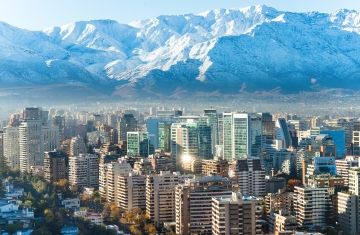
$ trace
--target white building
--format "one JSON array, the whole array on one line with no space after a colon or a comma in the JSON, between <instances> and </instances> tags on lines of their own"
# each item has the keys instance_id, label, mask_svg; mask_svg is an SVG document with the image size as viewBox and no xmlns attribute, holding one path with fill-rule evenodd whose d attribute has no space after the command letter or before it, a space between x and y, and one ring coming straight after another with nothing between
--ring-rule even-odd
<instances>
[{"instance_id":1,"label":"white building","mask_svg":"<svg viewBox=\"0 0 360 235\"><path fill-rule=\"evenodd\" d=\"M329 197L327 188L307 187L297 187L296 185L294 192L294 209L298 226L305 227L323 227L327 225L326 222L327 216L329 213Z\"/></svg>"},{"instance_id":2,"label":"white building","mask_svg":"<svg viewBox=\"0 0 360 235\"><path fill-rule=\"evenodd\" d=\"M42 141L42 124L41 120L30 120L21 123L19 129L19 138L20 160L20 172L30 172L32 167L42 166L44 161L44 147Z\"/></svg>"},{"instance_id":3,"label":"white building","mask_svg":"<svg viewBox=\"0 0 360 235\"><path fill-rule=\"evenodd\" d=\"M69 156L69 181L70 185L80 187L93 187L97 188L99 183L99 159L98 155L92 154L81 154L77 156Z\"/></svg>"},{"instance_id":4,"label":"white building","mask_svg":"<svg viewBox=\"0 0 360 235\"><path fill-rule=\"evenodd\" d=\"M19 129L20 128L16 127L9 126L4 128L3 139L3 148L4 156L7 162L8 166L12 169L16 170L19 169L20 165L20 161L19 154L20 156L19 149Z\"/></svg>"},{"instance_id":5,"label":"white building","mask_svg":"<svg viewBox=\"0 0 360 235\"><path fill-rule=\"evenodd\" d=\"M230 177L236 180L239 186L240 191L243 195L250 196L265 196L266 192L265 188L266 186L265 176L265 172L262 168L260 159L255 159L245 158L243 159L234 161L229 167L229 177Z\"/></svg>"}]
</instances>

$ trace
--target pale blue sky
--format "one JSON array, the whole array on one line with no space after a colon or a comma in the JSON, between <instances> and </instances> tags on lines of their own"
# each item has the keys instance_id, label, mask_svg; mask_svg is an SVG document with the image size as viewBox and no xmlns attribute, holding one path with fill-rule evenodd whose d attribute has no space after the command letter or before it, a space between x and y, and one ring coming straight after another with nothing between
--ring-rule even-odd
<instances>
[{"instance_id":1,"label":"pale blue sky","mask_svg":"<svg viewBox=\"0 0 360 235\"><path fill-rule=\"evenodd\" d=\"M206 10L218 8L237 8L257 4L263 4L274 7L280 10L299 11L311 11L332 12L338 9L344 8L360 10L360 0L255 0L251 1L247 0L0 0L0 21L4 21L15 26L35 30L39 30L56 25L60 25L74 21L94 19L113 19L123 23L127 23L133 20L153 17L164 14L200 13Z\"/></svg>"}]
</instances>

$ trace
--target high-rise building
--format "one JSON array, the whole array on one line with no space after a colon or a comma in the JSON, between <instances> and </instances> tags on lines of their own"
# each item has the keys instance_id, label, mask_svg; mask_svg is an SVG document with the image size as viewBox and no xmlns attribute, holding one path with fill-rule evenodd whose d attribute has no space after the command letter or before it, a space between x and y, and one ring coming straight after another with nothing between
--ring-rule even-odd
<instances>
[{"instance_id":1,"label":"high-rise building","mask_svg":"<svg viewBox=\"0 0 360 235\"><path fill-rule=\"evenodd\" d=\"M113 185L113 177L111 177L112 168L115 163L117 162L120 157L120 156L115 154L113 155L109 153L104 153L102 151L99 160L99 192L102 198L107 198L108 194L108 185L112 183ZM107 181L109 180L110 182Z\"/></svg>"},{"instance_id":2,"label":"high-rise building","mask_svg":"<svg viewBox=\"0 0 360 235\"><path fill-rule=\"evenodd\" d=\"M41 130L42 134L42 140L43 150L46 151L52 151L59 148L60 146L60 141L59 128L56 126L51 126L43 125Z\"/></svg>"},{"instance_id":3,"label":"high-rise building","mask_svg":"<svg viewBox=\"0 0 360 235\"><path fill-rule=\"evenodd\" d=\"M127 132L127 154L128 156L137 157L139 156L144 157L148 157L150 153L150 147L149 136L147 132Z\"/></svg>"},{"instance_id":4,"label":"high-rise building","mask_svg":"<svg viewBox=\"0 0 360 235\"><path fill-rule=\"evenodd\" d=\"M238 192L233 192L232 195L227 196L215 197L212 198L212 235L258 235L262 234L260 219L259 221L262 211L260 200L259 200L254 197L244 197Z\"/></svg>"},{"instance_id":5,"label":"high-rise building","mask_svg":"<svg viewBox=\"0 0 360 235\"><path fill-rule=\"evenodd\" d=\"M70 147L70 156L77 156L81 154L86 154L87 152L87 150L85 142L82 137L78 136L76 137L71 138Z\"/></svg>"},{"instance_id":6,"label":"high-rise building","mask_svg":"<svg viewBox=\"0 0 360 235\"><path fill-rule=\"evenodd\" d=\"M240 191L243 195L250 196L265 196L266 193L265 188L266 187L265 182L265 172L262 168L260 159L256 159L244 158L246 159L237 160L232 162L229 167L229 176L237 181Z\"/></svg>"},{"instance_id":7,"label":"high-rise building","mask_svg":"<svg viewBox=\"0 0 360 235\"><path fill-rule=\"evenodd\" d=\"M132 172L125 175L115 170L114 174L115 194L115 200L120 209L126 211L131 210L135 208L138 208L142 210L146 210L146 176L142 175L137 172Z\"/></svg>"},{"instance_id":8,"label":"high-rise building","mask_svg":"<svg viewBox=\"0 0 360 235\"><path fill-rule=\"evenodd\" d=\"M173 158L176 162L179 168L184 163L190 162L192 160L211 159L212 156L211 151L211 129L207 126L201 123L191 122L186 123L173 123L171 129L171 153Z\"/></svg>"},{"instance_id":9,"label":"high-rise building","mask_svg":"<svg viewBox=\"0 0 360 235\"><path fill-rule=\"evenodd\" d=\"M116 200L116 193L117 187L115 181L116 183L116 177L121 176L125 176L132 172L132 170L131 165L125 160L127 159L119 159L112 161L108 158L103 159L99 161L104 162L103 166L104 167L99 169L99 179L101 175L102 180L99 180L99 190L101 196L106 199L107 202L115 202Z\"/></svg>"},{"instance_id":10,"label":"high-rise building","mask_svg":"<svg viewBox=\"0 0 360 235\"><path fill-rule=\"evenodd\" d=\"M21 122L19 129L19 135L20 167L20 171L23 173L29 172L35 167L43 166L44 160L44 146L42 140L42 124L40 120L28 120L25 122Z\"/></svg>"},{"instance_id":11,"label":"high-rise building","mask_svg":"<svg viewBox=\"0 0 360 235\"><path fill-rule=\"evenodd\" d=\"M338 193L338 214L340 227L343 229L345 234L351 235L360 233L360 168L353 168L349 170L349 191L344 193Z\"/></svg>"},{"instance_id":12,"label":"high-rise building","mask_svg":"<svg viewBox=\"0 0 360 235\"><path fill-rule=\"evenodd\" d=\"M158 148L163 151L168 152L172 151L171 150L171 124L169 123L163 122L159 122L158 127ZM156 149L156 146L155 147Z\"/></svg>"},{"instance_id":13,"label":"high-rise building","mask_svg":"<svg viewBox=\"0 0 360 235\"><path fill-rule=\"evenodd\" d=\"M320 188L311 186L309 187L301 187L295 186L294 195L294 209L296 217L297 222L299 227L311 228L312 227L322 227L326 226L327 218L330 204L329 199L328 192L327 188Z\"/></svg>"},{"instance_id":14,"label":"high-rise building","mask_svg":"<svg viewBox=\"0 0 360 235\"><path fill-rule=\"evenodd\" d=\"M169 142L170 144L170 130L171 124L175 122L175 118L165 117L149 117L146 121L146 129L149 134L149 138L151 143L154 147L155 149L159 148L163 150L167 147L169 152L170 147Z\"/></svg>"},{"instance_id":15,"label":"high-rise building","mask_svg":"<svg viewBox=\"0 0 360 235\"><path fill-rule=\"evenodd\" d=\"M211 135L212 145L211 143L212 149L212 153L214 156L215 152L215 146L218 145L219 145L219 138L218 119L218 115L216 110L214 109L208 109L204 110L204 116L207 117L207 124L210 126L211 130Z\"/></svg>"},{"instance_id":16,"label":"high-rise building","mask_svg":"<svg viewBox=\"0 0 360 235\"><path fill-rule=\"evenodd\" d=\"M211 234L212 230L212 197L229 196L232 194L232 182L225 178L217 176L207 176L205 177L200 177L186 180L184 184L181 184L176 187L175 196L175 208L176 234L182 235L197 234Z\"/></svg>"},{"instance_id":17,"label":"high-rise building","mask_svg":"<svg viewBox=\"0 0 360 235\"><path fill-rule=\"evenodd\" d=\"M98 155L92 154L81 154L77 156L69 156L69 181L70 185L80 187L92 187L97 188L99 185L99 159Z\"/></svg>"},{"instance_id":18,"label":"high-rise building","mask_svg":"<svg viewBox=\"0 0 360 235\"><path fill-rule=\"evenodd\" d=\"M275 124L276 132L275 130L276 139L282 141L285 148L289 148L292 144L292 140L288 126L288 125L285 119L283 118L278 118Z\"/></svg>"},{"instance_id":19,"label":"high-rise building","mask_svg":"<svg viewBox=\"0 0 360 235\"><path fill-rule=\"evenodd\" d=\"M293 193L291 192L284 192L280 190L278 193L268 193L265 197L265 205L266 213L269 214L272 212L287 211L293 211Z\"/></svg>"},{"instance_id":20,"label":"high-rise building","mask_svg":"<svg viewBox=\"0 0 360 235\"><path fill-rule=\"evenodd\" d=\"M137 131L137 121L133 114L124 114L120 119L118 127L118 131L119 143L127 140L127 133L129 132L133 132Z\"/></svg>"},{"instance_id":21,"label":"high-rise building","mask_svg":"<svg viewBox=\"0 0 360 235\"><path fill-rule=\"evenodd\" d=\"M261 118L258 114L236 113L223 113L223 149L224 159L229 161L249 156L250 157L259 156L261 150L262 134L262 125Z\"/></svg>"},{"instance_id":22,"label":"high-rise building","mask_svg":"<svg viewBox=\"0 0 360 235\"><path fill-rule=\"evenodd\" d=\"M53 151L49 152L45 152L44 163L44 178L49 182L56 182L59 180L68 178L67 177L67 172L66 159L67 157L65 153L58 151Z\"/></svg>"},{"instance_id":23,"label":"high-rise building","mask_svg":"<svg viewBox=\"0 0 360 235\"><path fill-rule=\"evenodd\" d=\"M159 226L166 222L175 222L175 188L179 182L179 175L176 173L165 172L161 172L158 174L151 174L147 176L146 181L146 212L150 219L154 222L156 226Z\"/></svg>"},{"instance_id":24,"label":"high-rise building","mask_svg":"<svg viewBox=\"0 0 360 235\"><path fill-rule=\"evenodd\" d=\"M338 201L338 205L337 214L340 227L344 234L351 235L355 235L359 234L360 230L359 225L359 196L348 192L339 192L337 196Z\"/></svg>"},{"instance_id":25,"label":"high-rise building","mask_svg":"<svg viewBox=\"0 0 360 235\"><path fill-rule=\"evenodd\" d=\"M355 167L360 167L359 163L359 159L355 157L351 156L348 156L343 159L338 159L334 162L336 162L336 167L337 175L340 175L344 180L344 186L346 186L347 187L349 183L349 172L350 168Z\"/></svg>"},{"instance_id":26,"label":"high-rise building","mask_svg":"<svg viewBox=\"0 0 360 235\"><path fill-rule=\"evenodd\" d=\"M7 163L10 168L14 170L18 170L20 166L20 161L19 154L20 156L19 149L20 151L19 144L19 127L16 127L8 126L4 128L3 141L3 146L4 156Z\"/></svg>"}]
</instances>

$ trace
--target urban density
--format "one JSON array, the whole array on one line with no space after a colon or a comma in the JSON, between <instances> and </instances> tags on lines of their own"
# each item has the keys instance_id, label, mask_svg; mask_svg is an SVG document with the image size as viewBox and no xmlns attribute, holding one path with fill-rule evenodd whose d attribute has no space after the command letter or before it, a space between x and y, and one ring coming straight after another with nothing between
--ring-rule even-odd
<instances>
[{"instance_id":1,"label":"urban density","mask_svg":"<svg viewBox=\"0 0 360 235\"><path fill-rule=\"evenodd\" d=\"M298 115L285 113L256 113L231 110L210 109L189 111L185 108L153 107L144 108L114 107L89 111L79 108L48 108L28 107L10 114L0 124L0 157L1 161L0 222L1 234L99 234L174 234L183 235L204 234L227 235L238 234L249 235L272 234L280 235L333 234L360 235L360 120L356 117Z\"/></svg>"}]
</instances>

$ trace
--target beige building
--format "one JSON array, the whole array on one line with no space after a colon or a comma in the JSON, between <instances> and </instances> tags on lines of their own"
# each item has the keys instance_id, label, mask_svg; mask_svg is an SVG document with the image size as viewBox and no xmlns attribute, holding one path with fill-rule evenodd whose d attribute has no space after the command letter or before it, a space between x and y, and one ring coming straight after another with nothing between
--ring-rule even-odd
<instances>
[{"instance_id":1,"label":"beige building","mask_svg":"<svg viewBox=\"0 0 360 235\"><path fill-rule=\"evenodd\" d=\"M269 224L269 231L275 235L286 234L293 234L295 230L296 232L297 224L296 217L291 215L288 211L283 211L281 210L277 213L272 212L269 216L268 218Z\"/></svg>"},{"instance_id":2,"label":"beige building","mask_svg":"<svg viewBox=\"0 0 360 235\"><path fill-rule=\"evenodd\" d=\"M77 156L69 156L69 181L70 185L80 187L92 187L97 188L99 184L99 159L98 155L92 154L81 154Z\"/></svg>"},{"instance_id":3,"label":"beige building","mask_svg":"<svg viewBox=\"0 0 360 235\"><path fill-rule=\"evenodd\" d=\"M255 235L262 234L261 224L260 224L258 219L260 218L262 211L260 200L253 197L243 197L241 193L237 193L233 192L232 195L217 197L213 197L212 202L212 235Z\"/></svg>"},{"instance_id":4,"label":"beige building","mask_svg":"<svg viewBox=\"0 0 360 235\"><path fill-rule=\"evenodd\" d=\"M120 208L125 211L131 210L134 208L139 208L142 210L146 210L146 176L142 175L137 172L132 172L127 174L123 174L117 170L115 170L114 173L115 197L115 201Z\"/></svg>"},{"instance_id":5,"label":"beige building","mask_svg":"<svg viewBox=\"0 0 360 235\"><path fill-rule=\"evenodd\" d=\"M146 212L150 219L158 226L166 222L175 222L175 189L179 182L179 175L176 173L164 172L160 172L160 174L152 174L147 176L146 181Z\"/></svg>"},{"instance_id":6,"label":"beige building","mask_svg":"<svg viewBox=\"0 0 360 235\"><path fill-rule=\"evenodd\" d=\"M202 174L205 175L219 175L224 177L228 177L228 175L229 165L227 161L222 159L215 159L213 160L202 160Z\"/></svg>"},{"instance_id":7,"label":"beige building","mask_svg":"<svg viewBox=\"0 0 360 235\"><path fill-rule=\"evenodd\" d=\"M110 160L112 156L106 156L110 158L106 158L102 157L100 160L99 170L99 191L101 196L106 199L107 202L114 202L116 201L115 194L116 190L115 183L115 175L119 176L122 175L128 175L132 170L131 166L127 161L126 159L117 159L113 161ZM109 160L109 162L106 161Z\"/></svg>"},{"instance_id":8,"label":"beige building","mask_svg":"<svg viewBox=\"0 0 360 235\"><path fill-rule=\"evenodd\" d=\"M203 177L197 177L186 180L184 184L178 185L175 192L175 211L176 233L180 235L199 234L211 234L212 230L212 197L230 196L232 193L232 183L229 179L218 176L207 176Z\"/></svg>"}]
</instances>

